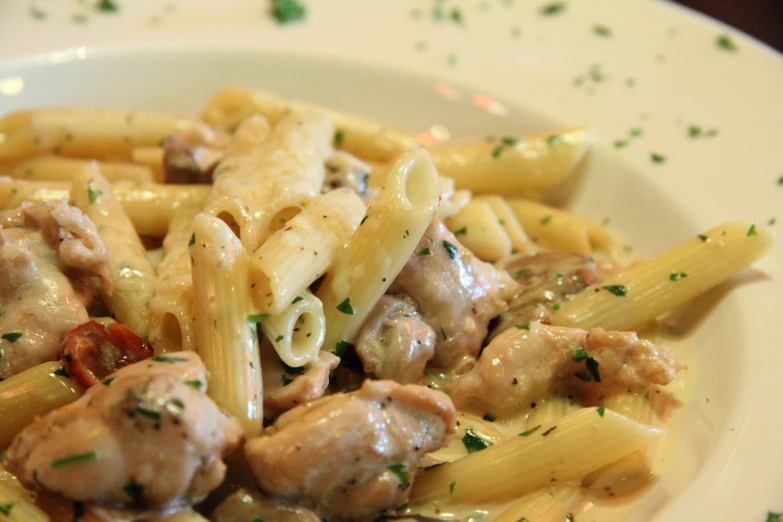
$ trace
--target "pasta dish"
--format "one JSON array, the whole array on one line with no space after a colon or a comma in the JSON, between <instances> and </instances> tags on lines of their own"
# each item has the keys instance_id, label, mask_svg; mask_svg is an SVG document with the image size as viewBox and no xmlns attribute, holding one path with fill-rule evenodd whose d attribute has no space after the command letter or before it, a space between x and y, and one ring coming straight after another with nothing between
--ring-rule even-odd
<instances>
[{"instance_id":1,"label":"pasta dish","mask_svg":"<svg viewBox=\"0 0 783 522\"><path fill-rule=\"evenodd\" d=\"M693 300L760 259L773 243L769 229L752 223L728 222L648 259L634 259L629 248L594 220L546 203L553 188L568 183L593 139L588 128L424 147L409 133L348 114L242 87L227 87L210 97L197 119L160 112L81 108L40 108L5 114L0 126L0 521L107 521L230 522L404 519L530 521L575 520L574 513L644 492L678 397L670 384L688 371L685 361L660 335Z\"/></svg>"}]
</instances>

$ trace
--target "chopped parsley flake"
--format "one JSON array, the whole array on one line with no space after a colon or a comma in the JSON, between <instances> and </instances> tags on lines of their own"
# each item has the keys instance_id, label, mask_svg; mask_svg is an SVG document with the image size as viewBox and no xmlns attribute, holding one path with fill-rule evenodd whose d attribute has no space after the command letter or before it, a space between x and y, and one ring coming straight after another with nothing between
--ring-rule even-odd
<instances>
[{"instance_id":1,"label":"chopped parsley flake","mask_svg":"<svg viewBox=\"0 0 783 522\"><path fill-rule=\"evenodd\" d=\"M431 255L431 251L429 247L427 247L423 249L416 255L421 256L427 256Z\"/></svg>"},{"instance_id":2,"label":"chopped parsley flake","mask_svg":"<svg viewBox=\"0 0 783 522\"><path fill-rule=\"evenodd\" d=\"M551 146L554 146L559 145L563 143L562 137L558 135L552 135L547 138L547 144Z\"/></svg>"},{"instance_id":3,"label":"chopped parsley flake","mask_svg":"<svg viewBox=\"0 0 783 522\"><path fill-rule=\"evenodd\" d=\"M298 302L302 301L304 298L301 296L297 296L292 302L292 304L296 304Z\"/></svg>"},{"instance_id":4,"label":"chopped parsley flake","mask_svg":"<svg viewBox=\"0 0 783 522\"><path fill-rule=\"evenodd\" d=\"M260 314L252 314L247 316L247 320L252 323L259 323L269 318L271 316L268 314L262 313Z\"/></svg>"},{"instance_id":5,"label":"chopped parsley flake","mask_svg":"<svg viewBox=\"0 0 783 522\"><path fill-rule=\"evenodd\" d=\"M151 358L152 361L158 362L162 362L172 364L180 362L184 362L188 360L183 357L168 356L164 355L160 355Z\"/></svg>"},{"instance_id":6,"label":"chopped parsley flake","mask_svg":"<svg viewBox=\"0 0 783 522\"><path fill-rule=\"evenodd\" d=\"M725 51L731 52L735 52L739 49L737 47L729 36L724 34L725 35L719 35L716 40L716 45L721 49Z\"/></svg>"},{"instance_id":7,"label":"chopped parsley flake","mask_svg":"<svg viewBox=\"0 0 783 522\"><path fill-rule=\"evenodd\" d=\"M782 175L779 179L778 177L777 184L779 185L783 185L783 177Z\"/></svg>"},{"instance_id":8,"label":"chopped parsley flake","mask_svg":"<svg viewBox=\"0 0 783 522\"><path fill-rule=\"evenodd\" d=\"M552 311L556 311L560 309L561 307L562 306L558 303L555 303L550 306L550 310Z\"/></svg>"},{"instance_id":9,"label":"chopped parsley flake","mask_svg":"<svg viewBox=\"0 0 783 522\"><path fill-rule=\"evenodd\" d=\"M752 236L756 236L758 235L756 225L755 223L752 223L746 235L748 237Z\"/></svg>"},{"instance_id":10,"label":"chopped parsley flake","mask_svg":"<svg viewBox=\"0 0 783 522\"><path fill-rule=\"evenodd\" d=\"M68 378L70 376L64 366L62 366L57 369L54 372L55 375Z\"/></svg>"},{"instance_id":11,"label":"chopped parsley flake","mask_svg":"<svg viewBox=\"0 0 783 522\"><path fill-rule=\"evenodd\" d=\"M606 37L611 37L612 34L611 29L606 26L598 24L597 24L593 26L593 33L597 35L597 36Z\"/></svg>"},{"instance_id":12,"label":"chopped parsley flake","mask_svg":"<svg viewBox=\"0 0 783 522\"><path fill-rule=\"evenodd\" d=\"M515 146L519 143L519 139L515 137L502 137L501 140L502 143L507 146Z\"/></svg>"},{"instance_id":13,"label":"chopped parsley flake","mask_svg":"<svg viewBox=\"0 0 783 522\"><path fill-rule=\"evenodd\" d=\"M688 128L688 133L689 137L694 138L699 137L702 133L702 129L700 126L696 125L690 125Z\"/></svg>"},{"instance_id":14,"label":"chopped parsley flake","mask_svg":"<svg viewBox=\"0 0 783 522\"><path fill-rule=\"evenodd\" d=\"M554 2L541 7L539 11L541 15L548 16L556 15L565 10L567 6L565 2Z\"/></svg>"},{"instance_id":15,"label":"chopped parsley flake","mask_svg":"<svg viewBox=\"0 0 783 522\"><path fill-rule=\"evenodd\" d=\"M491 156L496 159L499 158L503 151L504 147L503 145L498 145L492 152Z\"/></svg>"},{"instance_id":16,"label":"chopped parsley flake","mask_svg":"<svg viewBox=\"0 0 783 522\"><path fill-rule=\"evenodd\" d=\"M586 351L580 348L575 350L572 356L573 361L576 362L580 362L580 361L588 359L590 356Z\"/></svg>"},{"instance_id":17,"label":"chopped parsley flake","mask_svg":"<svg viewBox=\"0 0 783 522\"><path fill-rule=\"evenodd\" d=\"M453 494L454 489L456 485L456 481L452 481L449 486L449 490L450 494Z\"/></svg>"},{"instance_id":18,"label":"chopped parsley flake","mask_svg":"<svg viewBox=\"0 0 783 522\"><path fill-rule=\"evenodd\" d=\"M410 235L410 233L408 229L406 229L403 235L403 239L408 238Z\"/></svg>"},{"instance_id":19,"label":"chopped parsley flake","mask_svg":"<svg viewBox=\"0 0 783 522\"><path fill-rule=\"evenodd\" d=\"M40 21L41 20L45 20L47 17L47 12L35 6L30 6L29 11L30 16L35 19Z\"/></svg>"},{"instance_id":20,"label":"chopped parsley flake","mask_svg":"<svg viewBox=\"0 0 783 522\"><path fill-rule=\"evenodd\" d=\"M364 224L368 217L368 215L365 215L362 219L360 223L360 226Z\"/></svg>"},{"instance_id":21,"label":"chopped parsley flake","mask_svg":"<svg viewBox=\"0 0 783 522\"><path fill-rule=\"evenodd\" d=\"M116 379L112 377L113 378L108 378L103 381L102 380L102 384L106 386L110 386L113 382Z\"/></svg>"},{"instance_id":22,"label":"chopped parsley flake","mask_svg":"<svg viewBox=\"0 0 783 522\"><path fill-rule=\"evenodd\" d=\"M157 411L150 409L143 405L139 405L132 407L129 411L133 413L137 414L148 419L157 421L161 419L161 414Z\"/></svg>"},{"instance_id":23,"label":"chopped parsley flake","mask_svg":"<svg viewBox=\"0 0 783 522\"><path fill-rule=\"evenodd\" d=\"M628 145L628 141L624 140L616 140L613 145L616 148L623 148L627 146Z\"/></svg>"},{"instance_id":24,"label":"chopped parsley flake","mask_svg":"<svg viewBox=\"0 0 783 522\"><path fill-rule=\"evenodd\" d=\"M650 157L653 162L656 163L660 164L665 162L666 161L666 157L665 156L658 153L651 153Z\"/></svg>"},{"instance_id":25,"label":"chopped parsley flake","mask_svg":"<svg viewBox=\"0 0 783 522\"><path fill-rule=\"evenodd\" d=\"M473 432L472 428L468 427L464 436L462 439L463 444L469 453L473 453L487 448L491 446L490 442L483 439L478 436Z\"/></svg>"},{"instance_id":26,"label":"chopped parsley flake","mask_svg":"<svg viewBox=\"0 0 783 522\"><path fill-rule=\"evenodd\" d=\"M455 236L461 235L463 235L467 234L467 227L463 227L459 229L453 232Z\"/></svg>"},{"instance_id":27,"label":"chopped parsley flake","mask_svg":"<svg viewBox=\"0 0 783 522\"><path fill-rule=\"evenodd\" d=\"M457 257L458 253L458 249L451 243L443 239L442 244L443 248L445 249L449 258L453 260Z\"/></svg>"},{"instance_id":28,"label":"chopped parsley flake","mask_svg":"<svg viewBox=\"0 0 783 522\"><path fill-rule=\"evenodd\" d=\"M302 3L297 0L272 0L272 15L279 25L283 25L304 19L306 15L306 8Z\"/></svg>"},{"instance_id":29,"label":"chopped parsley flake","mask_svg":"<svg viewBox=\"0 0 783 522\"><path fill-rule=\"evenodd\" d=\"M552 215L547 215L542 218L541 217L540 223L541 225L545 225L552 221Z\"/></svg>"},{"instance_id":30,"label":"chopped parsley flake","mask_svg":"<svg viewBox=\"0 0 783 522\"><path fill-rule=\"evenodd\" d=\"M71 16L71 21L74 23L79 24L83 24L87 22L88 20L87 16L83 14L79 13L76 13Z\"/></svg>"},{"instance_id":31,"label":"chopped parsley flake","mask_svg":"<svg viewBox=\"0 0 783 522\"><path fill-rule=\"evenodd\" d=\"M457 8L453 8L450 12L450 16L451 20L458 24L462 24L463 22L462 12L458 9Z\"/></svg>"},{"instance_id":32,"label":"chopped parsley flake","mask_svg":"<svg viewBox=\"0 0 783 522\"><path fill-rule=\"evenodd\" d=\"M334 137L334 147L338 147L342 146L344 139L344 134L343 130L339 129L338 128L335 132Z\"/></svg>"},{"instance_id":33,"label":"chopped parsley flake","mask_svg":"<svg viewBox=\"0 0 783 522\"><path fill-rule=\"evenodd\" d=\"M623 297L627 294L627 290L625 286L621 285L608 285L606 286L602 286L601 288L619 297Z\"/></svg>"},{"instance_id":34,"label":"chopped parsley flake","mask_svg":"<svg viewBox=\"0 0 783 522\"><path fill-rule=\"evenodd\" d=\"M284 387L288 385L293 382L293 379L290 377L284 374L280 376L282 377L281 378L283 386Z\"/></svg>"},{"instance_id":35,"label":"chopped parsley flake","mask_svg":"<svg viewBox=\"0 0 783 522\"><path fill-rule=\"evenodd\" d=\"M125 493L129 497L135 500L140 499L143 495L145 487L133 480L127 484L122 488Z\"/></svg>"},{"instance_id":36,"label":"chopped parsley flake","mask_svg":"<svg viewBox=\"0 0 783 522\"><path fill-rule=\"evenodd\" d=\"M543 426L540 424L520 433L519 436L521 436L525 437L529 436L541 428Z\"/></svg>"},{"instance_id":37,"label":"chopped parsley flake","mask_svg":"<svg viewBox=\"0 0 783 522\"><path fill-rule=\"evenodd\" d=\"M196 241L195 237L195 233L193 233L188 244L188 246L190 246L194 245Z\"/></svg>"},{"instance_id":38,"label":"chopped parsley flake","mask_svg":"<svg viewBox=\"0 0 783 522\"><path fill-rule=\"evenodd\" d=\"M73 464L98 460L98 455L94 450L82 453L74 454L52 460L49 464L50 469L54 470L69 466Z\"/></svg>"},{"instance_id":39,"label":"chopped parsley flake","mask_svg":"<svg viewBox=\"0 0 783 522\"><path fill-rule=\"evenodd\" d=\"M2 335L2 339L7 341L11 343L15 343L18 340L23 336L23 332L10 332Z\"/></svg>"},{"instance_id":40,"label":"chopped parsley flake","mask_svg":"<svg viewBox=\"0 0 783 522\"><path fill-rule=\"evenodd\" d=\"M343 357L349 348L351 348L354 346L348 342L343 340L339 340L336 344L335 348L333 353L339 357Z\"/></svg>"},{"instance_id":41,"label":"chopped parsley flake","mask_svg":"<svg viewBox=\"0 0 783 522\"><path fill-rule=\"evenodd\" d=\"M776 219L777 218L774 217L770 218L767 224L770 226L775 225L776 221Z\"/></svg>"},{"instance_id":42,"label":"chopped parsley flake","mask_svg":"<svg viewBox=\"0 0 783 522\"><path fill-rule=\"evenodd\" d=\"M768 512L766 522L780 522L783 517L783 512L780 513Z\"/></svg>"},{"instance_id":43,"label":"chopped parsley flake","mask_svg":"<svg viewBox=\"0 0 783 522\"><path fill-rule=\"evenodd\" d=\"M458 61L458 58L456 54L452 53L448 56L448 57L447 61L448 65L453 66L457 65Z\"/></svg>"},{"instance_id":44,"label":"chopped parsley flake","mask_svg":"<svg viewBox=\"0 0 783 522\"><path fill-rule=\"evenodd\" d=\"M355 313L352 307L350 301L349 297L342 302L337 306L337 310L344 314L349 315L354 315Z\"/></svg>"},{"instance_id":45,"label":"chopped parsley flake","mask_svg":"<svg viewBox=\"0 0 783 522\"><path fill-rule=\"evenodd\" d=\"M702 242L706 242L709 240L708 236L700 234L697 236Z\"/></svg>"},{"instance_id":46,"label":"chopped parsley flake","mask_svg":"<svg viewBox=\"0 0 783 522\"><path fill-rule=\"evenodd\" d=\"M93 190L92 185L94 179L90 179L88 183L88 187L87 191L88 199L89 204L94 204L97 200L102 194L102 190Z\"/></svg>"},{"instance_id":47,"label":"chopped parsley flake","mask_svg":"<svg viewBox=\"0 0 783 522\"><path fill-rule=\"evenodd\" d=\"M387 467L388 470L395 474L398 478L401 485L405 486L409 484L410 480L410 475L406 468L405 468L404 464L395 464Z\"/></svg>"},{"instance_id":48,"label":"chopped parsley flake","mask_svg":"<svg viewBox=\"0 0 783 522\"><path fill-rule=\"evenodd\" d=\"M284 338L284 336L282 335L278 335L275 340L275 342L279 342L283 340Z\"/></svg>"},{"instance_id":49,"label":"chopped parsley flake","mask_svg":"<svg viewBox=\"0 0 783 522\"><path fill-rule=\"evenodd\" d=\"M179 414L183 413L185 409L185 405L183 401L177 398L171 398L166 404L166 408L170 413L175 414Z\"/></svg>"},{"instance_id":50,"label":"chopped parsley flake","mask_svg":"<svg viewBox=\"0 0 783 522\"><path fill-rule=\"evenodd\" d=\"M522 323L524 324L517 325L516 328L523 330L530 330L530 323Z\"/></svg>"},{"instance_id":51,"label":"chopped parsley flake","mask_svg":"<svg viewBox=\"0 0 783 522\"><path fill-rule=\"evenodd\" d=\"M672 281L678 281L683 278L687 277L687 274L683 272L678 273L673 271L670 275L669 279Z\"/></svg>"},{"instance_id":52,"label":"chopped parsley flake","mask_svg":"<svg viewBox=\"0 0 783 522\"><path fill-rule=\"evenodd\" d=\"M202 381L198 380L188 380L184 382L186 383L185 384L191 387L196 390L200 390L201 389L203 385Z\"/></svg>"},{"instance_id":53,"label":"chopped parsley flake","mask_svg":"<svg viewBox=\"0 0 783 522\"><path fill-rule=\"evenodd\" d=\"M630 128L629 135L633 137L638 137L642 135L643 134L643 130L639 127L636 127L631 129Z\"/></svg>"},{"instance_id":54,"label":"chopped parsley flake","mask_svg":"<svg viewBox=\"0 0 783 522\"><path fill-rule=\"evenodd\" d=\"M116 13L119 9L118 5L111 0L99 0L95 5L95 9L101 12L106 13Z\"/></svg>"},{"instance_id":55,"label":"chopped parsley flake","mask_svg":"<svg viewBox=\"0 0 783 522\"><path fill-rule=\"evenodd\" d=\"M605 413L606 409L604 406L600 406L602 407L598 407L596 410L599 415L599 416L603 417Z\"/></svg>"},{"instance_id":56,"label":"chopped parsley flake","mask_svg":"<svg viewBox=\"0 0 783 522\"><path fill-rule=\"evenodd\" d=\"M8 516L10 515L15 503L13 502L9 502L11 503L0 504L0 511L3 515Z\"/></svg>"}]
</instances>

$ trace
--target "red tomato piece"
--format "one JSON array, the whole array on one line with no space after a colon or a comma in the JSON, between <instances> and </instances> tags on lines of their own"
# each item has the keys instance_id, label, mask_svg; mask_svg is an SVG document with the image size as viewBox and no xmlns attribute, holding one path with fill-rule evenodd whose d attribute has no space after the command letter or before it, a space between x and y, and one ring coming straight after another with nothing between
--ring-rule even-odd
<instances>
[{"instance_id":1,"label":"red tomato piece","mask_svg":"<svg viewBox=\"0 0 783 522\"><path fill-rule=\"evenodd\" d=\"M68 374L79 384L84 387L89 387L100 382L106 377L117 370L128 365L153 356L153 352L148 343L120 323L112 323L106 328L98 322L90 321L68 331L63 344L61 356L64 361Z\"/></svg>"}]
</instances>

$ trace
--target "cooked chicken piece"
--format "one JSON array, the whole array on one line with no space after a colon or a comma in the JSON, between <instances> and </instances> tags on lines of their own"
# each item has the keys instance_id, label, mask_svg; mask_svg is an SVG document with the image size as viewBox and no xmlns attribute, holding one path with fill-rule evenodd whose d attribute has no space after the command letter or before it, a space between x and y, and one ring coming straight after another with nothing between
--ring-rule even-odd
<instances>
[{"instance_id":1,"label":"cooked chicken piece","mask_svg":"<svg viewBox=\"0 0 783 522\"><path fill-rule=\"evenodd\" d=\"M77 401L37 419L14 439L6 454L7 465L26 486L49 490L70 499L114 507L164 510L198 501L219 485L224 479L226 467L221 457L240 443L241 428L235 420L223 414L206 394L207 377L204 365L194 352L178 352L156 357L124 367L99 384L92 387Z\"/></svg>"},{"instance_id":2,"label":"cooked chicken piece","mask_svg":"<svg viewBox=\"0 0 783 522\"><path fill-rule=\"evenodd\" d=\"M402 505L408 497L417 464L425 453L436 450L448 442L456 430L456 413L450 399L443 393L418 385L403 385L390 381L368 381L355 393L332 395L296 408L282 415L264 436L248 441L244 448L252 470L262 490L271 495L288 498L312 507L323 516L330 518L365 519L385 509Z\"/></svg>"},{"instance_id":3,"label":"cooked chicken piece","mask_svg":"<svg viewBox=\"0 0 783 522\"><path fill-rule=\"evenodd\" d=\"M584 404L596 404L604 397L614 393L630 391L635 392L645 391L651 384L666 385L686 366L673 349L638 338L634 332L607 332L599 328L588 331L572 328L548 326L534 321L527 329L512 328L499 335L484 349L478 362L471 371L459 378L449 392L458 406L476 405L495 415L508 414L556 392L569 393Z\"/></svg>"},{"instance_id":4,"label":"cooked chicken piece","mask_svg":"<svg viewBox=\"0 0 783 522\"><path fill-rule=\"evenodd\" d=\"M497 270L491 265L479 260L459 243L455 237L440 220L434 219L416 248L415 252L392 284L389 293L407 295L412 298L423 318L438 334L438 339L431 362L435 367L460 373L471 365L480 351L489 321L506 309L507 303L514 295L517 285L506 272Z\"/></svg>"},{"instance_id":5,"label":"cooked chicken piece","mask_svg":"<svg viewBox=\"0 0 783 522\"><path fill-rule=\"evenodd\" d=\"M332 154L327 160L325 164L326 170L326 175L323 183L322 192L324 193L338 188L345 187L352 189L359 195L363 197L367 196L368 188L368 181L372 167L360 159L347 152L336 150Z\"/></svg>"},{"instance_id":6,"label":"cooked chicken piece","mask_svg":"<svg viewBox=\"0 0 783 522\"><path fill-rule=\"evenodd\" d=\"M278 357L271 346L264 344L261 349L264 395L264 412L267 417L273 417L296 406L315 400L323 396L329 384L330 372L341 362L339 357L327 351L320 351L318 360L311 362L300 368L287 367Z\"/></svg>"},{"instance_id":7,"label":"cooked chicken piece","mask_svg":"<svg viewBox=\"0 0 783 522\"><path fill-rule=\"evenodd\" d=\"M100 275L109 291L111 287L106 249L91 221L77 209L68 206L64 201L24 206L0 213L0 332L0 380L44 362L57 359L60 345L67 331L89 320L86 308L90 303L95 290L89 278Z\"/></svg>"},{"instance_id":8,"label":"cooked chicken piece","mask_svg":"<svg viewBox=\"0 0 783 522\"><path fill-rule=\"evenodd\" d=\"M378 302L365 320L354 340L355 349L362 363L365 372L381 379L389 379L401 383L416 383L422 380L426 364L433 356L436 337L434 330L422 320L414 306L407 302L386 294Z\"/></svg>"},{"instance_id":9,"label":"cooked chicken piece","mask_svg":"<svg viewBox=\"0 0 783 522\"><path fill-rule=\"evenodd\" d=\"M491 328L489 341L510 327L535 321L540 321L548 324L551 316L551 307L581 291L587 286L596 282L598 274L595 262L590 258L581 254L550 252L552 253L522 254L514 255L498 263L497 266L507 271L520 285L519 290L506 311L500 314L497 322Z\"/></svg>"},{"instance_id":10,"label":"cooked chicken piece","mask_svg":"<svg viewBox=\"0 0 783 522\"><path fill-rule=\"evenodd\" d=\"M171 135L163 143L163 170L166 183L193 184L210 184L214 170L223 156L223 150L210 148L177 135Z\"/></svg>"}]
</instances>

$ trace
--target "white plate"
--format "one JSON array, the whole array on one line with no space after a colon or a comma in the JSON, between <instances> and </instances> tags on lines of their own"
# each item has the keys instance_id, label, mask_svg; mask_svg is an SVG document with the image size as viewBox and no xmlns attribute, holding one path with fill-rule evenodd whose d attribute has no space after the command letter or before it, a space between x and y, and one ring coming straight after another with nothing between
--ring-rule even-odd
<instances>
[{"instance_id":1,"label":"white plate","mask_svg":"<svg viewBox=\"0 0 783 522\"><path fill-rule=\"evenodd\" d=\"M585 122L594 125L599 139L574 207L599 219L609 216L613 228L634 239L642 256L661 250L722 221L745 219L764 224L775 216L783 222L783 131L783 60L768 49L730 29L664 3L621 0L570 1L562 12L546 17L539 12L544 3L514 0L443 2L446 20L433 21L431 3L412 0L312 0L307 22L278 28L253 0L235 0L230 6L202 0L174 3L119 0L120 14L103 15L90 11L91 2L41 0L35 7L46 13L44 21L31 16L28 2L0 2L0 113L30 105L74 103L169 108L192 112L211 90L227 82L242 82L356 111L423 132L438 123L455 137L509 134ZM695 465L699 472L683 487L663 481L648 501L636 507L632 519L647 520L663 503L654 520L764 520L767 511L783 511L783 447L777 439L783 428L777 395L783 360L783 343L777 330L783 308L783 249L779 244L745 283L726 295L692 338L697 354L693 365L695 398L686 410L688 430L673 466ZM689 125L718 130L715 137L689 138ZM729 35L738 50L731 52L717 46L718 35ZM463 22L455 23L448 14L459 5ZM666 155L665 164L650 161L652 152ZM74 23L73 14L88 13L87 23ZM611 37L596 34L595 25L608 27ZM630 128L643 129L640 137L630 137ZM612 147L617 139L629 142L625 148ZM591 520L589 512L576 520Z\"/></svg>"}]
</instances>

